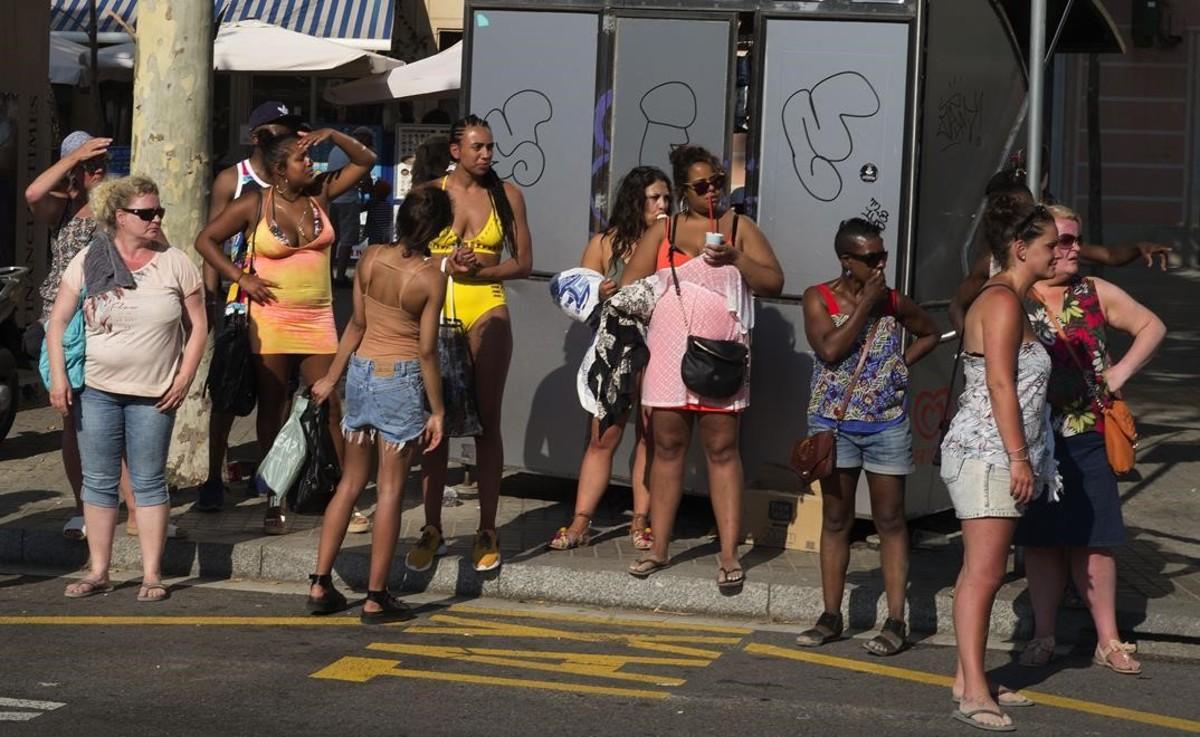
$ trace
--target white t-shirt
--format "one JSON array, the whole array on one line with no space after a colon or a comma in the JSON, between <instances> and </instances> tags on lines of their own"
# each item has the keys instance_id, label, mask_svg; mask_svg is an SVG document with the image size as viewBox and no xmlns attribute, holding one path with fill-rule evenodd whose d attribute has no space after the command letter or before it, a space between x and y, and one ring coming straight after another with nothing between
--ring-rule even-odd
<instances>
[{"instance_id":1,"label":"white t-shirt","mask_svg":"<svg viewBox=\"0 0 1200 737\"><path fill-rule=\"evenodd\" d=\"M108 292L98 297L88 296L84 303L86 337L85 385L107 392L143 397L159 397L170 388L182 358L185 337L182 320L184 299L202 288L200 271L183 252L173 247L166 247L145 266L132 272L137 289ZM80 251L71 261L64 272L63 281L78 293L84 289L83 265L90 246Z\"/></svg>"}]
</instances>

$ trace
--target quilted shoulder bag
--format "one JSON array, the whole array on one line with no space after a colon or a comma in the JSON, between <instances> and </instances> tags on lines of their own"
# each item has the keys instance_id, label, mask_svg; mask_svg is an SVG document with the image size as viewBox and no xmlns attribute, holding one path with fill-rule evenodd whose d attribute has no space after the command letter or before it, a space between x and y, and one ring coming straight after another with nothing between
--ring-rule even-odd
<instances>
[{"instance_id":1,"label":"quilted shoulder bag","mask_svg":"<svg viewBox=\"0 0 1200 737\"><path fill-rule=\"evenodd\" d=\"M856 368L847 386L842 402L835 412L835 428L831 430L824 430L795 441L790 460L791 466L804 485L825 479L832 475L836 467L836 442L840 427L857 383L865 366L866 360L881 322L877 319L863 344Z\"/></svg>"},{"instance_id":2,"label":"quilted shoulder bag","mask_svg":"<svg viewBox=\"0 0 1200 737\"><path fill-rule=\"evenodd\" d=\"M692 335L685 305L682 300L680 284L675 267L675 253L679 250L674 243L674 231L669 240L668 255L674 289L688 334L686 351L681 361L681 376L686 387L697 395L713 399L723 399L734 395L740 390L745 380L750 350L746 345L737 341L712 339ZM737 216L735 214L733 232L736 241Z\"/></svg>"}]
</instances>

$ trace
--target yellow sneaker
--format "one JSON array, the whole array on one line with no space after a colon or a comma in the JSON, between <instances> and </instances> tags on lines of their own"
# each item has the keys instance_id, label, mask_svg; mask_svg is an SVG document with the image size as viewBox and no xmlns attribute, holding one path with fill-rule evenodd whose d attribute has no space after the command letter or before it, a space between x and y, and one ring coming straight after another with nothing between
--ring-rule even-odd
<instances>
[{"instance_id":1,"label":"yellow sneaker","mask_svg":"<svg viewBox=\"0 0 1200 737\"><path fill-rule=\"evenodd\" d=\"M435 557L444 555L448 552L443 537L439 529L432 525L426 525L422 530L419 540L410 550L405 557L405 564L407 568L415 572L423 572L429 569L432 565Z\"/></svg>"},{"instance_id":2,"label":"yellow sneaker","mask_svg":"<svg viewBox=\"0 0 1200 737\"><path fill-rule=\"evenodd\" d=\"M492 530L479 530L476 536L473 548L472 557L476 572L482 572L494 570L501 565L501 559L496 532Z\"/></svg>"}]
</instances>

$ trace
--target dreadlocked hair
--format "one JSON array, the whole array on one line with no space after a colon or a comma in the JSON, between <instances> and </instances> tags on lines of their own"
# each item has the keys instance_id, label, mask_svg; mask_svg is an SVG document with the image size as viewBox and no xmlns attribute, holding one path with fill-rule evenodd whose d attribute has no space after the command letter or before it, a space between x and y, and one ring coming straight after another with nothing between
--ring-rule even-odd
<instances>
[{"instance_id":1,"label":"dreadlocked hair","mask_svg":"<svg viewBox=\"0 0 1200 737\"><path fill-rule=\"evenodd\" d=\"M633 169L624 176L618 186L610 216L609 224L603 234L612 238L612 262L610 266L618 263L632 250L646 230L644 215L645 192L648 187L659 182L666 184L669 190L671 183L664 171L652 166L640 166Z\"/></svg>"},{"instance_id":2,"label":"dreadlocked hair","mask_svg":"<svg viewBox=\"0 0 1200 737\"><path fill-rule=\"evenodd\" d=\"M676 197L682 201L685 196L688 183L688 172L690 167L698 163L707 163L716 171L722 170L721 161L704 147L697 145L683 145L675 148L669 154Z\"/></svg>"},{"instance_id":3,"label":"dreadlocked hair","mask_svg":"<svg viewBox=\"0 0 1200 737\"><path fill-rule=\"evenodd\" d=\"M502 228L504 246L511 256L516 256L516 228L514 215L502 179L490 167L482 179L482 183L488 191ZM465 131L470 128L479 127L491 130L487 121L473 114L469 114L452 124L449 135L450 145L463 143L462 139Z\"/></svg>"}]
</instances>

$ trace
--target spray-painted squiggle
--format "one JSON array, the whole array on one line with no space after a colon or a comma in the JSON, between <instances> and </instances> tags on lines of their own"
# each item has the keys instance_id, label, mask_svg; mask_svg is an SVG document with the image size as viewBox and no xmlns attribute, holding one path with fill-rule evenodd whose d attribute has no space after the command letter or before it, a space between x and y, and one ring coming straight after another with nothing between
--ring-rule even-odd
<instances>
[{"instance_id":1,"label":"spray-painted squiggle","mask_svg":"<svg viewBox=\"0 0 1200 737\"><path fill-rule=\"evenodd\" d=\"M537 184L544 174L546 166L546 156L540 144L538 128L553 118L553 107L549 98L538 90L526 89L514 93L498 108L493 108L484 117L492 130L496 146L497 156L493 163L493 168L501 179L510 180L523 187L531 187Z\"/></svg>"},{"instance_id":2,"label":"spray-painted squiggle","mask_svg":"<svg viewBox=\"0 0 1200 737\"><path fill-rule=\"evenodd\" d=\"M867 78L857 71L844 71L826 77L809 89L798 90L787 98L782 108L783 129L792 155L793 168L803 188L817 200L830 203L839 197L843 188L843 177L836 164L848 160L854 151L854 142L847 118L873 118L881 109L880 98Z\"/></svg>"}]
</instances>

